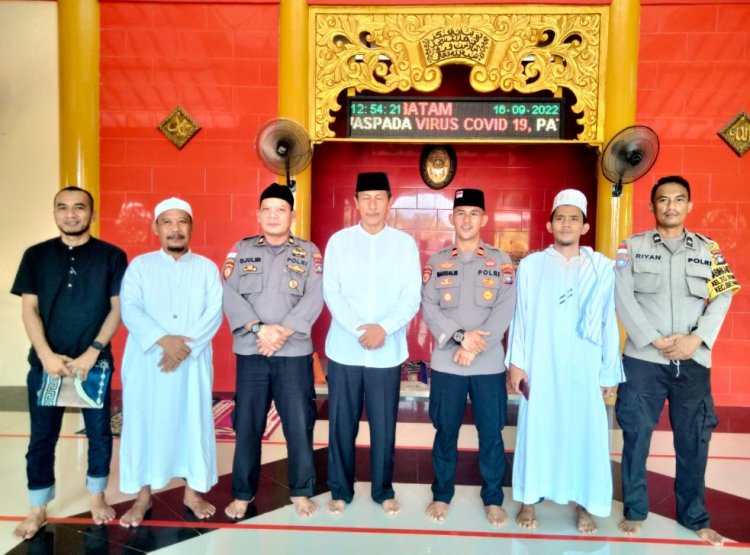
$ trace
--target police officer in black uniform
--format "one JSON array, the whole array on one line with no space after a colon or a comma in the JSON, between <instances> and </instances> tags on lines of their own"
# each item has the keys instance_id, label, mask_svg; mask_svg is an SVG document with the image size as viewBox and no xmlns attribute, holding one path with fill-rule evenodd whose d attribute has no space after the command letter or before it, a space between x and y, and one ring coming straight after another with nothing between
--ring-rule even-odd
<instances>
[{"instance_id":1,"label":"police officer in black uniform","mask_svg":"<svg viewBox=\"0 0 750 555\"><path fill-rule=\"evenodd\" d=\"M467 398L471 399L475 422L479 435L479 467L483 482L481 496L489 523L498 527L507 521L507 515L502 507L504 498L502 483L505 467L504 445L501 433L505 423L507 398L503 347L501 342L514 314L516 289L512 261L507 253L481 240L480 231L487 221L483 191L477 189L460 189L455 192L454 206L450 218L456 232L455 244L434 254L423 270L422 305L423 317L435 340L431 363L430 400L429 413L436 432L432 455L435 478L432 485L433 501L427 509L427 516L434 521L444 521L455 490L455 477L458 453L457 442Z\"/></svg>"},{"instance_id":2,"label":"police officer in black uniform","mask_svg":"<svg viewBox=\"0 0 750 555\"><path fill-rule=\"evenodd\" d=\"M289 482L292 501L300 515L309 516L317 510L317 505L308 498L314 494L315 484L312 438L316 412L313 378L311 328L322 309L322 255L314 244L291 235L290 231L294 216L294 196L288 187L273 183L261 193L258 220L263 233L239 241L228 254L223 268L224 284L224 310L233 335L234 351L237 357L235 429L236 443L232 479L232 494L235 499L224 511L231 518L242 518L257 492L260 472L261 441L270 404L274 399L287 442L289 455Z\"/></svg>"},{"instance_id":3,"label":"police officer in black uniform","mask_svg":"<svg viewBox=\"0 0 750 555\"><path fill-rule=\"evenodd\" d=\"M685 230L684 222L692 207L689 182L678 176L669 176L659 180L652 188L650 209L656 219L656 228L630 237L619 246L616 259L616 309L628 335L624 351L623 365L627 381L620 385L616 407L617 418L623 430L622 476L624 516L619 528L627 535L636 535L648 513L648 499L646 487L646 464L652 435L665 401L669 399L669 413L677 456L675 486L678 522L714 545L721 545L723 538L711 528L704 500L704 478L711 434L718 421L715 414L710 381L711 351L731 301L731 293L739 288L717 244L704 236Z\"/></svg>"}]
</instances>

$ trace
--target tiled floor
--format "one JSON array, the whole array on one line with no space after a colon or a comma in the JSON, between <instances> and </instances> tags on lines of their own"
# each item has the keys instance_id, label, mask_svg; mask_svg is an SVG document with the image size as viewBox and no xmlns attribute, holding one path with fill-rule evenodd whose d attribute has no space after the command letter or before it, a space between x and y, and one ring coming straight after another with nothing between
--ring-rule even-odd
<instances>
[{"instance_id":1,"label":"tiled floor","mask_svg":"<svg viewBox=\"0 0 750 555\"><path fill-rule=\"evenodd\" d=\"M661 426L654 436L648 467L652 512L639 538L625 539L616 528L622 514L619 489L620 431L612 430L611 447L615 484L612 517L599 520L599 533L592 537L580 537L573 523L573 507L544 502L538 508L539 528L532 533L521 529L512 521L498 529L487 525L478 493L477 438L469 413L461 433L457 491L447 522L435 525L423 515L430 498L432 428L426 416L426 404L415 401L402 402L397 433L396 493L404 508L397 517L388 517L369 499L368 466L368 426L363 421L358 439L357 473L364 481L357 483L355 500L341 516L333 517L322 510L308 520L297 517L288 501L286 451L280 427L264 445L261 488L247 520L235 524L223 516L223 508L230 500L230 472L234 445L230 442L218 443L220 482L207 497L218 507L217 517L200 523L182 506L182 490L176 480L171 488L157 494L147 524L133 531L116 525L95 527L87 517L87 499L84 489L86 439L74 433L82 427L80 413L66 413L57 459L57 497L50 506L50 522L33 540L19 543L13 539L12 530L28 509L25 485L24 455L28 439L28 418L21 403L13 403L0 394L0 493L0 553L137 553L157 551L170 554L285 553L355 553L359 555L393 553L467 554L480 553L543 554L547 553L656 554L693 554L715 550L700 543L695 535L675 523L672 484L674 458L668 426ZM714 528L734 541L726 544L731 553L750 553L750 409L718 409L722 421L713 438L707 480L707 498ZM315 428L316 460L318 471L318 502L322 506L330 497L324 488L327 432L327 405L319 400L319 420ZM108 497L121 515L129 504L129 497L118 492L118 459L114 457ZM512 463L515 428L509 424L504 433L508 459ZM507 487L505 509L513 516L518 506ZM512 403L509 420L515 422ZM505 485L511 486L509 470Z\"/></svg>"}]
</instances>

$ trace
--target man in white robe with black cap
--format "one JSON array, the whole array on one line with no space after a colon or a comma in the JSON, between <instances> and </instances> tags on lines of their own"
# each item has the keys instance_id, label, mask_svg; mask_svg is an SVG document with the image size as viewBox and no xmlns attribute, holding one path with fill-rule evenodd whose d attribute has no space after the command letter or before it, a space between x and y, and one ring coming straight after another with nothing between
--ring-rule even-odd
<instances>
[{"instance_id":1,"label":"man in white robe with black cap","mask_svg":"<svg viewBox=\"0 0 750 555\"><path fill-rule=\"evenodd\" d=\"M611 511L612 487L608 424L604 398L614 395L615 388L624 378L620 359L619 336L614 305L614 262L589 248L580 246L580 238L590 229L586 219L587 202L584 193L568 188L555 196L547 229L554 237L554 243L543 251L530 254L520 262L517 277L516 311L510 328L506 360L512 389L525 396L520 401L513 471L513 498L523 504L515 521L523 528L537 528L535 504L544 498L562 504L576 502L576 527L581 534L594 534L597 527L592 515L607 517Z\"/></svg>"},{"instance_id":2,"label":"man in white robe with black cap","mask_svg":"<svg viewBox=\"0 0 750 555\"><path fill-rule=\"evenodd\" d=\"M370 431L371 498L389 515L396 515L400 509L392 483L395 454L395 433L399 401L401 365L409 356L405 329L418 310L420 301L419 254L414 239L406 233L390 226L386 222L393 201L388 176L380 171L358 174L354 203L360 215L360 222L337 232L329 240L326 252L327 261L323 279L324 298L332 316L325 347L328 359L329 419L328 484L332 497L327 507L329 514L340 514L353 499L355 475L355 441L364 404L366 409Z\"/></svg>"},{"instance_id":3,"label":"man in white robe with black cap","mask_svg":"<svg viewBox=\"0 0 750 555\"><path fill-rule=\"evenodd\" d=\"M200 519L210 518L216 509L202 497L217 481L216 450L212 409L212 383L213 375L211 342L222 321L222 287L217 266L208 259L190 251L189 244L193 228L192 209L188 203L178 198L168 198L155 207L153 230L159 237L161 249L135 258L124 277L121 292L122 318L129 332L122 364L123 400L123 427L120 450L120 490L137 496L135 503L120 520L122 526L135 527L141 524L151 506L151 490L166 487L173 478L185 479L184 504Z\"/></svg>"}]
</instances>

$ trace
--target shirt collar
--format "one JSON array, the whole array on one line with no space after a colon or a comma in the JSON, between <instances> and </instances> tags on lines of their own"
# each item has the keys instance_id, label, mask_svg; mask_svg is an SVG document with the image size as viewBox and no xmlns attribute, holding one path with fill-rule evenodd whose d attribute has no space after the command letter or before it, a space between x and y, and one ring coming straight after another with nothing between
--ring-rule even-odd
<instances>
[{"instance_id":1,"label":"shirt collar","mask_svg":"<svg viewBox=\"0 0 750 555\"><path fill-rule=\"evenodd\" d=\"M693 250L697 248L697 239L693 234L686 230L685 229L683 234L685 247ZM665 241L655 229L651 234L651 240L653 245L663 244Z\"/></svg>"}]
</instances>

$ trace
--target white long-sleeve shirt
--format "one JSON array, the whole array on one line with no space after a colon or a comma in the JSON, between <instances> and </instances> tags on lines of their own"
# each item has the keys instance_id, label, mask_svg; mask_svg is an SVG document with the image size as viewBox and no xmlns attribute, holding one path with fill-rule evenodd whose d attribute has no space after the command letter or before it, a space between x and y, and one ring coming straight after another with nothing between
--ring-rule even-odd
<instances>
[{"instance_id":1,"label":"white long-sleeve shirt","mask_svg":"<svg viewBox=\"0 0 750 555\"><path fill-rule=\"evenodd\" d=\"M396 366L408 358L406 327L419 308L421 284L419 254L414 239L406 233L387 226L375 235L366 232L359 224L339 231L330 238L325 254L326 264L323 279L324 299L332 315L332 323L326 339L326 357L341 364L382 368ZM358 340L363 331L356 328L364 324L379 324L387 334L383 347L371 350L363 349Z\"/></svg>"}]
</instances>

